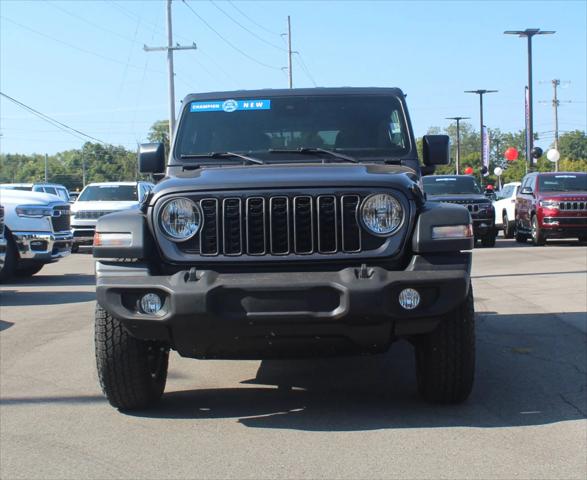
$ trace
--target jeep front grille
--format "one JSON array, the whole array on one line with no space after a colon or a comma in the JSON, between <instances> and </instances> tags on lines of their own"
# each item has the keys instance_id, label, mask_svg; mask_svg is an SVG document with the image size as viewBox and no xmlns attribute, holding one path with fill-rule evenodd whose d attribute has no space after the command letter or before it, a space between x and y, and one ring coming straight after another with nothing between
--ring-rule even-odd
<instances>
[{"instance_id":1,"label":"jeep front grille","mask_svg":"<svg viewBox=\"0 0 587 480\"><path fill-rule=\"evenodd\" d=\"M62 232L70 230L70 207L67 205L59 205L53 207L53 214L51 218L52 226L54 232Z\"/></svg>"},{"instance_id":2,"label":"jeep front grille","mask_svg":"<svg viewBox=\"0 0 587 480\"><path fill-rule=\"evenodd\" d=\"M587 209L587 201L562 201L559 205L559 209L561 210L568 211L583 211Z\"/></svg>"},{"instance_id":3,"label":"jeep front grille","mask_svg":"<svg viewBox=\"0 0 587 480\"><path fill-rule=\"evenodd\" d=\"M107 214L113 213L113 211L94 211L87 210L83 211L79 211L75 213L75 218L78 219L97 219Z\"/></svg>"},{"instance_id":4,"label":"jeep front grille","mask_svg":"<svg viewBox=\"0 0 587 480\"><path fill-rule=\"evenodd\" d=\"M222 198L203 198L195 200L200 206L203 217L203 227L199 234L191 240L178 244L179 249L187 253L197 253L203 256L268 256L307 255L316 254L357 253L363 250L362 232L357 219L357 211L362 197L357 194L340 194L292 195L273 195L229 196ZM385 240L372 237L370 249L377 249Z\"/></svg>"}]
</instances>

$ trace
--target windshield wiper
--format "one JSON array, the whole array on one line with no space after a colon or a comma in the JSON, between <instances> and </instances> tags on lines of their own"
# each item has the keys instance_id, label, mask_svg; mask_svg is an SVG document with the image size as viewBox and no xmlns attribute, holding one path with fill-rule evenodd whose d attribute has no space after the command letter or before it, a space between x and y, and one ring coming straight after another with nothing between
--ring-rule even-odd
<instances>
[{"instance_id":1,"label":"windshield wiper","mask_svg":"<svg viewBox=\"0 0 587 480\"><path fill-rule=\"evenodd\" d=\"M269 149L268 151L271 153L294 153L316 155L325 154L337 159L353 163L359 163L357 159L334 151L320 148L301 147L296 149Z\"/></svg>"},{"instance_id":2,"label":"windshield wiper","mask_svg":"<svg viewBox=\"0 0 587 480\"><path fill-rule=\"evenodd\" d=\"M186 159L211 158L215 159L224 158L238 158L250 163L257 164L262 164L266 163L262 160L241 154L233 152L208 152L210 153L198 154L182 154L179 158Z\"/></svg>"}]
</instances>

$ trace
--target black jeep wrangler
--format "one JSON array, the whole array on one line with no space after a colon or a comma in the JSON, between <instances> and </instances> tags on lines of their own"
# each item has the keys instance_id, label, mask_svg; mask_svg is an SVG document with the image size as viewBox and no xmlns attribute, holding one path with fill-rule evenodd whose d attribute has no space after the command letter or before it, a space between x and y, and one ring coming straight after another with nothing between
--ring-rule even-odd
<instances>
[{"instance_id":1,"label":"black jeep wrangler","mask_svg":"<svg viewBox=\"0 0 587 480\"><path fill-rule=\"evenodd\" d=\"M164 391L170 349L192 358L255 359L384 352L398 338L407 338L415 347L419 390L426 400L442 403L457 403L467 399L473 384L475 357L474 311L470 275L473 235L470 212L462 206L426 202L420 176L449 161L447 136L425 136L423 142L423 162L420 166L404 95L398 88L322 88L312 89L219 92L186 96L166 166L163 144L142 145L139 155L140 170L162 177L140 210L109 214L99 219L94 240L97 281L95 338L98 375L104 392L112 405L124 410L146 407L159 399Z\"/></svg>"},{"instance_id":2,"label":"black jeep wrangler","mask_svg":"<svg viewBox=\"0 0 587 480\"><path fill-rule=\"evenodd\" d=\"M484 194L474 178L469 175L433 175L423 178L423 185L428 201L459 204L465 206L469 211L472 217L475 242L480 241L483 247L495 247L498 231L495 224L495 210L491 198Z\"/></svg>"}]
</instances>

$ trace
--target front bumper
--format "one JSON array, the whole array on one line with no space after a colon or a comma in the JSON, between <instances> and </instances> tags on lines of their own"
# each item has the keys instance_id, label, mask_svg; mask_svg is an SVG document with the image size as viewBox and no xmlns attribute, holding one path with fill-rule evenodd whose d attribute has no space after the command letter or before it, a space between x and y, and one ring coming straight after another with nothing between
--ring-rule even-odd
<instances>
[{"instance_id":1,"label":"front bumper","mask_svg":"<svg viewBox=\"0 0 587 480\"><path fill-rule=\"evenodd\" d=\"M452 260L430 261L416 255L406 271L390 271L380 267L350 267L335 271L305 272L221 273L212 270L182 271L170 276L150 276L146 268L97 261L97 296L99 304L122 322L132 334L140 338L167 342L183 356L202 358L257 358L385 351L394 337L415 335L432 331L446 314L463 302L469 290L470 252L451 256ZM139 298L147 292L156 293L165 300L160 314L148 315L140 312ZM409 287L420 292L421 304L413 310L403 310L398 301L399 291Z\"/></svg>"},{"instance_id":2,"label":"front bumper","mask_svg":"<svg viewBox=\"0 0 587 480\"><path fill-rule=\"evenodd\" d=\"M473 223L474 237L479 238L484 237L489 235L493 235L497 233L495 223L494 224L495 219L493 217L483 218L477 218L473 217Z\"/></svg>"},{"instance_id":3,"label":"front bumper","mask_svg":"<svg viewBox=\"0 0 587 480\"><path fill-rule=\"evenodd\" d=\"M564 216L562 215L554 215L552 216L543 216L540 220L542 233L549 238L563 238L583 236L587 235L587 215Z\"/></svg>"},{"instance_id":4,"label":"front bumper","mask_svg":"<svg viewBox=\"0 0 587 480\"><path fill-rule=\"evenodd\" d=\"M6 238L4 236L0 237L0 269L2 269L4 265L5 261L7 244Z\"/></svg>"},{"instance_id":5,"label":"front bumper","mask_svg":"<svg viewBox=\"0 0 587 480\"><path fill-rule=\"evenodd\" d=\"M95 227L85 226L81 227L77 227L74 225L72 226L73 240L74 244L81 245L92 245L95 231Z\"/></svg>"},{"instance_id":6,"label":"front bumper","mask_svg":"<svg viewBox=\"0 0 587 480\"><path fill-rule=\"evenodd\" d=\"M33 232L18 232L11 232L16 244L20 259L25 261L29 260L50 263L58 260L70 254L73 237L71 233Z\"/></svg>"}]
</instances>

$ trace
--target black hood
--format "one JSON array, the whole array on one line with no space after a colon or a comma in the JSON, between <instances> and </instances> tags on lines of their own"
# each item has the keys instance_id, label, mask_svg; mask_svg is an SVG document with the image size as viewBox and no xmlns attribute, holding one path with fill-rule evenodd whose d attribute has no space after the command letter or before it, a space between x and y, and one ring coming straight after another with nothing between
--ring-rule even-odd
<instances>
[{"instance_id":1,"label":"black hood","mask_svg":"<svg viewBox=\"0 0 587 480\"><path fill-rule=\"evenodd\" d=\"M357 187L387 187L401 190L409 196L409 192L415 193L420 192L417 175L409 168L397 165L373 164L309 163L305 164L292 163L277 165L206 167L179 173L172 177L166 177L157 184L153 192L153 200L170 193L176 194L180 192L277 189L282 188L292 189L342 187L348 188Z\"/></svg>"}]
</instances>

